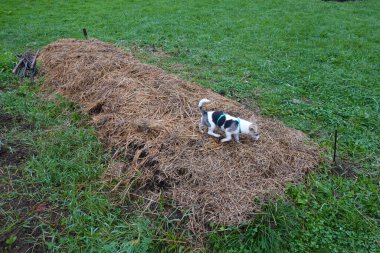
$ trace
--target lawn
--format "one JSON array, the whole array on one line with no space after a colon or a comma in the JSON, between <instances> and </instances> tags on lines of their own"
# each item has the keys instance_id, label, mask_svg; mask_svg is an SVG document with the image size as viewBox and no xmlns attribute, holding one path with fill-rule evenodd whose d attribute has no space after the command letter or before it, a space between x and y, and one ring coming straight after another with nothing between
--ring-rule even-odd
<instances>
[{"instance_id":1,"label":"lawn","mask_svg":"<svg viewBox=\"0 0 380 253\"><path fill-rule=\"evenodd\" d=\"M33 245L45 250L66 251L93 251L97 250L126 252L161 251L189 251L191 236L162 215L149 217L130 210L129 205L116 205L99 179L110 157L96 137L96 131L77 106L60 97L46 103L40 96L39 84L19 84L10 74L17 54L29 49L36 50L57 39L69 37L82 38L81 30L86 27L90 37L113 43L136 55L142 61L156 65L189 80L199 83L259 111L264 115L280 119L289 126L303 131L323 148L325 161L317 173L311 173L302 184L288 187L284 198L268 205L262 214L248 224L238 227L215 227L207 236L205 251L246 252L378 252L380 248L379 174L380 156L380 87L379 83L380 43L380 2L375 0L352 1L341 3L330 1L190 1L186 2L164 1L60 1L0 1L0 41L1 45L0 74L0 112L3 120L0 124L0 151L9 154L21 147L26 153L18 164L0 164L0 194L0 250ZM338 153L340 169L330 166L334 130L338 130ZM11 205L16 200L23 205Z\"/></svg>"}]
</instances>

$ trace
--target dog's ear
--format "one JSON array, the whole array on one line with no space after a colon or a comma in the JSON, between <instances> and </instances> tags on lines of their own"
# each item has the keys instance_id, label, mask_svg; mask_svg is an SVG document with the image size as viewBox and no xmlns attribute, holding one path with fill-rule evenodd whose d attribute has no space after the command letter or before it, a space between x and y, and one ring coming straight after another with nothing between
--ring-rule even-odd
<instances>
[{"instance_id":1,"label":"dog's ear","mask_svg":"<svg viewBox=\"0 0 380 253\"><path fill-rule=\"evenodd\" d=\"M250 122L255 123L256 123L256 118L254 114L252 114L252 115L249 119Z\"/></svg>"},{"instance_id":2,"label":"dog's ear","mask_svg":"<svg viewBox=\"0 0 380 253\"><path fill-rule=\"evenodd\" d=\"M255 133L258 132L258 128L256 124L254 123L249 125L249 130L255 132Z\"/></svg>"}]
</instances>

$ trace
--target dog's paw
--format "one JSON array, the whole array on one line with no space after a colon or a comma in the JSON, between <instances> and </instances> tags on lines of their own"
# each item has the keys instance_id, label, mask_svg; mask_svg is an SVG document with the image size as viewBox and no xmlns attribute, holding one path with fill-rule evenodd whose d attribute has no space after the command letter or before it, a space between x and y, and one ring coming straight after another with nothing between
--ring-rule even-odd
<instances>
[{"instance_id":1,"label":"dog's paw","mask_svg":"<svg viewBox=\"0 0 380 253\"><path fill-rule=\"evenodd\" d=\"M226 142L231 140L232 139L225 138L220 141L222 142Z\"/></svg>"}]
</instances>

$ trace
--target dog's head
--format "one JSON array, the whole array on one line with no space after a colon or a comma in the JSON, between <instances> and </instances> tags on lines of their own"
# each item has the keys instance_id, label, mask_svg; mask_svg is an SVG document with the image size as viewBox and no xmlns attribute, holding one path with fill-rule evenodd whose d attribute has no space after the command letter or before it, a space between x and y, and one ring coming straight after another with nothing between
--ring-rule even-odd
<instances>
[{"instance_id":1,"label":"dog's head","mask_svg":"<svg viewBox=\"0 0 380 253\"><path fill-rule=\"evenodd\" d=\"M252 122L249 126L249 134L253 139L257 141L258 139L259 141L260 135L258 129L257 122L256 124L256 119L254 115L252 115L250 119L250 122Z\"/></svg>"}]
</instances>

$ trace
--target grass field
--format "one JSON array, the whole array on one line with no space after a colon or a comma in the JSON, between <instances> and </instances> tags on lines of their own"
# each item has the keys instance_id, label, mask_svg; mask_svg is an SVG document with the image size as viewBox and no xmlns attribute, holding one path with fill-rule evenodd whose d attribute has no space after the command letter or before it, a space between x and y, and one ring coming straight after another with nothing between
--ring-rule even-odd
<instances>
[{"instance_id":1,"label":"grass field","mask_svg":"<svg viewBox=\"0 0 380 253\"><path fill-rule=\"evenodd\" d=\"M380 192L379 188L380 144L380 67L380 2L375 0L352 1L343 3L318 1L261 1L86 1L0 1L0 159L0 250L24 251L33 249L49 251L158 252L183 252L191 250L191 235L161 213L149 217L132 210L133 202L117 206L107 194L107 186L101 183L100 177L110 158L96 137L96 131L76 105L61 98L46 102L40 96L39 84L21 84L10 74L17 54L29 49L36 50L57 39L69 37L81 38L81 28L87 28L89 36L114 43L132 52L143 61L156 65L184 78L201 84L251 107L259 107L262 114L280 119L289 126L302 130L325 149L324 156L327 160L317 173L310 174L303 184L288 187L284 198L268 205L263 213L250 223L239 227L216 227L208 234L204 251L211 252L380 252ZM328 164L332 154L333 134L335 129L339 130L338 155L342 169L334 169Z\"/></svg>"}]
</instances>

